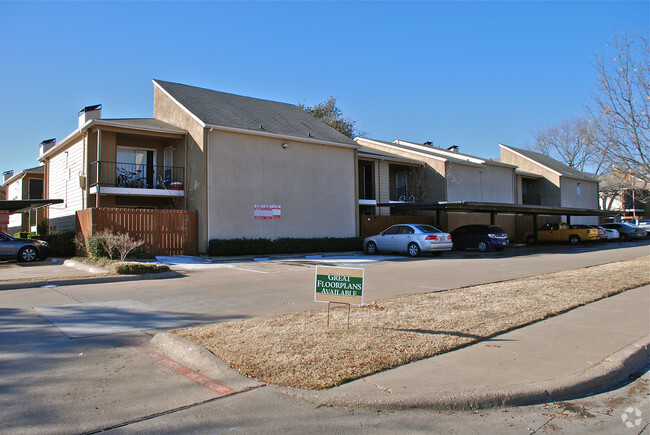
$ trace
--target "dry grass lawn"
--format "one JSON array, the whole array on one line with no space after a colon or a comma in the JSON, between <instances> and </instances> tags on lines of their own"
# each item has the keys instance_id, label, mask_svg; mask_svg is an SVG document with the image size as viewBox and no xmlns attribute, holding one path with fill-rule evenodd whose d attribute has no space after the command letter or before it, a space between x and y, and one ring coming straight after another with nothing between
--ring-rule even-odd
<instances>
[{"instance_id":1,"label":"dry grass lawn","mask_svg":"<svg viewBox=\"0 0 650 435\"><path fill-rule=\"evenodd\" d=\"M327 309L207 325L173 331L177 335L187 338L206 348L239 372L262 382L307 389L322 389L410 362L440 354L623 291L650 283L650 256L639 259L602 265L540 276L457 289L380 300L352 309L350 329L347 328L347 307L333 310L329 329L327 325Z\"/></svg>"}]
</instances>

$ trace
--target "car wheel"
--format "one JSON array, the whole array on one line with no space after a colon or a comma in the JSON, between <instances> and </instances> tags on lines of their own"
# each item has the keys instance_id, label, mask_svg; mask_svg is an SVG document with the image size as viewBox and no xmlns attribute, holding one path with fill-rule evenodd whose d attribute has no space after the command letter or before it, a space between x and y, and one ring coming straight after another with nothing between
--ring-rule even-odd
<instances>
[{"instance_id":1,"label":"car wheel","mask_svg":"<svg viewBox=\"0 0 650 435\"><path fill-rule=\"evenodd\" d=\"M571 235L569 238L569 243L572 245L576 245L580 243L580 237L576 235Z\"/></svg>"},{"instance_id":2,"label":"car wheel","mask_svg":"<svg viewBox=\"0 0 650 435\"><path fill-rule=\"evenodd\" d=\"M482 240L478 242L477 247L478 251L483 252L487 251L488 247L487 243L484 241Z\"/></svg>"},{"instance_id":3,"label":"car wheel","mask_svg":"<svg viewBox=\"0 0 650 435\"><path fill-rule=\"evenodd\" d=\"M368 244L366 246L366 251L369 255L373 255L377 253L377 245L373 242L368 242Z\"/></svg>"},{"instance_id":4,"label":"car wheel","mask_svg":"<svg viewBox=\"0 0 650 435\"><path fill-rule=\"evenodd\" d=\"M415 257L419 255L420 254L420 250L419 246L415 243L410 243L408 246L408 253L411 257Z\"/></svg>"},{"instance_id":5,"label":"car wheel","mask_svg":"<svg viewBox=\"0 0 650 435\"><path fill-rule=\"evenodd\" d=\"M526 239L526 243L529 245L534 245L535 243L535 237L533 236L528 236Z\"/></svg>"},{"instance_id":6,"label":"car wheel","mask_svg":"<svg viewBox=\"0 0 650 435\"><path fill-rule=\"evenodd\" d=\"M22 248L19 253L18 258L21 261L30 262L34 261L38 258L38 254L37 250L33 247L29 246Z\"/></svg>"},{"instance_id":7,"label":"car wheel","mask_svg":"<svg viewBox=\"0 0 650 435\"><path fill-rule=\"evenodd\" d=\"M620 234L620 240L623 241L627 241L628 239L628 235L626 233L622 232Z\"/></svg>"}]
</instances>

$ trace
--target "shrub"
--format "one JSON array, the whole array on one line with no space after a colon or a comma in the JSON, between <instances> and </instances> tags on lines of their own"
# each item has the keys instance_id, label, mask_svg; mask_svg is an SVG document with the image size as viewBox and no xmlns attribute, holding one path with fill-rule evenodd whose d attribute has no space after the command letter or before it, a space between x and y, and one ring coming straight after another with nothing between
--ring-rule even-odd
<instances>
[{"instance_id":1,"label":"shrub","mask_svg":"<svg viewBox=\"0 0 650 435\"><path fill-rule=\"evenodd\" d=\"M41 235L30 236L30 238L42 240L48 242L50 255L56 257L75 257L75 245L74 241L76 234L74 230L65 230L59 232Z\"/></svg>"},{"instance_id":2,"label":"shrub","mask_svg":"<svg viewBox=\"0 0 650 435\"><path fill-rule=\"evenodd\" d=\"M115 272L118 274L134 274L155 273L159 273L164 272L169 270L169 267L166 265L154 263L147 263L125 262L116 263L113 267Z\"/></svg>"},{"instance_id":3,"label":"shrub","mask_svg":"<svg viewBox=\"0 0 650 435\"><path fill-rule=\"evenodd\" d=\"M353 251L362 250L363 238L353 237L351 238L280 238L273 240L260 238L256 239L248 239L244 238L236 239L214 239L209 241L208 250L208 254L212 256L289 254L316 252Z\"/></svg>"},{"instance_id":4,"label":"shrub","mask_svg":"<svg viewBox=\"0 0 650 435\"><path fill-rule=\"evenodd\" d=\"M36 236L36 233L32 232L16 232L13 236L13 237L22 239L33 238Z\"/></svg>"},{"instance_id":5,"label":"shrub","mask_svg":"<svg viewBox=\"0 0 650 435\"><path fill-rule=\"evenodd\" d=\"M101 241L101 237L97 235L87 237L86 242L86 248L87 252L90 257L101 258L109 258L108 254L104 248Z\"/></svg>"},{"instance_id":6,"label":"shrub","mask_svg":"<svg viewBox=\"0 0 650 435\"><path fill-rule=\"evenodd\" d=\"M127 259L138 260L155 260L156 256L151 252L147 251L135 251L137 252L132 252L128 254Z\"/></svg>"}]
</instances>

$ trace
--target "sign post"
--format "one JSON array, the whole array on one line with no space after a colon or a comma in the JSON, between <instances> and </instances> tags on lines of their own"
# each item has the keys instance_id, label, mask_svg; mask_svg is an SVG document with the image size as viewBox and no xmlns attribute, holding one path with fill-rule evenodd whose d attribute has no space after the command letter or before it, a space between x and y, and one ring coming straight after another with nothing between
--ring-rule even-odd
<instances>
[{"instance_id":1,"label":"sign post","mask_svg":"<svg viewBox=\"0 0 650 435\"><path fill-rule=\"evenodd\" d=\"M319 266L316 268L315 289L315 302L328 302L328 318L327 323L329 327L330 307L332 303L339 304L348 305L348 327L349 329L350 311L351 304L358 305L363 305L363 291L364 269L352 268L330 267L323 267Z\"/></svg>"}]
</instances>

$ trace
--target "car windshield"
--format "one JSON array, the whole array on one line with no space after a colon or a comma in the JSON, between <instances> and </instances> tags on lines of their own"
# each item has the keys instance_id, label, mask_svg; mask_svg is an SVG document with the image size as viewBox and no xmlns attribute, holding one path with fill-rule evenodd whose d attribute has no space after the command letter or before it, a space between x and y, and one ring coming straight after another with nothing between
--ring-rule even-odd
<instances>
[{"instance_id":1,"label":"car windshield","mask_svg":"<svg viewBox=\"0 0 650 435\"><path fill-rule=\"evenodd\" d=\"M430 225L427 225L421 224L419 225L414 225L414 227L421 231L425 233L441 233L442 231Z\"/></svg>"}]
</instances>

